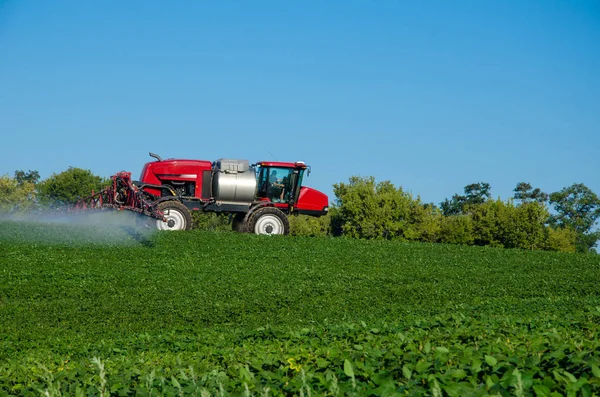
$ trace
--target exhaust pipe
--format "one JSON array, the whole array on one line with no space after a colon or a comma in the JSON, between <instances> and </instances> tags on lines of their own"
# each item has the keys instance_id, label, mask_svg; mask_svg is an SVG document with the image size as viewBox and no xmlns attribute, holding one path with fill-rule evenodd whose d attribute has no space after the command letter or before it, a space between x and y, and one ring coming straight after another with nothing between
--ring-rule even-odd
<instances>
[{"instance_id":1,"label":"exhaust pipe","mask_svg":"<svg viewBox=\"0 0 600 397\"><path fill-rule=\"evenodd\" d=\"M158 159L156 160L160 162L161 160L162 162L162 158L158 155L154 153L150 152L149 155L152 157Z\"/></svg>"}]
</instances>

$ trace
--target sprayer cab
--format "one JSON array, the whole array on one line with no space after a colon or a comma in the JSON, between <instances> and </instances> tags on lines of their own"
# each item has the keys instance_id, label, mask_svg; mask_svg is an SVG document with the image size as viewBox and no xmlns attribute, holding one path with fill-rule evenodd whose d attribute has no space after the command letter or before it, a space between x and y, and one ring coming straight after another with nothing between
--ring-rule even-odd
<instances>
[{"instance_id":1,"label":"sprayer cab","mask_svg":"<svg viewBox=\"0 0 600 397\"><path fill-rule=\"evenodd\" d=\"M274 203L278 207L284 207L289 206L292 212L300 214L319 216L327 214L328 208L328 199L326 195L316 190L302 185L304 177L307 177L310 173L310 167L303 162L271 162L263 161L255 164L256 168L257 182L257 199Z\"/></svg>"}]
</instances>

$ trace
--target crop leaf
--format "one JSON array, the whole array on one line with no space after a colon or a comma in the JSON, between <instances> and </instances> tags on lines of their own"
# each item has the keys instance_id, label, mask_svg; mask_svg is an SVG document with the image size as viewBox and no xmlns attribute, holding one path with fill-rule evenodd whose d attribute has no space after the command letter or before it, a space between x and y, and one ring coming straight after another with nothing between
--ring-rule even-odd
<instances>
[{"instance_id":1,"label":"crop leaf","mask_svg":"<svg viewBox=\"0 0 600 397\"><path fill-rule=\"evenodd\" d=\"M536 395L536 396L543 397L548 397L551 395L551 391L550 390L547 386L537 384L539 385L533 385L533 389Z\"/></svg>"},{"instance_id":2,"label":"crop leaf","mask_svg":"<svg viewBox=\"0 0 600 397\"><path fill-rule=\"evenodd\" d=\"M431 364L430 362L426 361L418 361L415 367L416 372L420 374L426 372L429 368Z\"/></svg>"},{"instance_id":3,"label":"crop leaf","mask_svg":"<svg viewBox=\"0 0 600 397\"><path fill-rule=\"evenodd\" d=\"M424 351L427 355L428 354L431 352L431 343L428 341L427 341L424 346Z\"/></svg>"},{"instance_id":4,"label":"crop leaf","mask_svg":"<svg viewBox=\"0 0 600 397\"><path fill-rule=\"evenodd\" d=\"M488 355L485 355L485 360L487 364L493 367L493 366L497 365L497 359L492 356Z\"/></svg>"},{"instance_id":5,"label":"crop leaf","mask_svg":"<svg viewBox=\"0 0 600 397\"><path fill-rule=\"evenodd\" d=\"M345 358L344 365L344 372L348 377L353 378L354 378L354 373L352 365L350 361L346 359Z\"/></svg>"}]
</instances>

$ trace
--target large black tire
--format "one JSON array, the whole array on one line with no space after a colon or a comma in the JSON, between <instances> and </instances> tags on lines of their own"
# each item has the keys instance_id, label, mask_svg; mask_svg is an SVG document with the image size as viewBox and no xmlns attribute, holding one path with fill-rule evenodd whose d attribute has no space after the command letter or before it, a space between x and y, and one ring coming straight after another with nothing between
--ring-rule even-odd
<instances>
[{"instance_id":1,"label":"large black tire","mask_svg":"<svg viewBox=\"0 0 600 397\"><path fill-rule=\"evenodd\" d=\"M264 208L257 209L250 217L247 224L247 230L252 233L258 234L275 235L288 235L290 230L290 225L286 215L280 210L274 207L262 207Z\"/></svg>"},{"instance_id":2,"label":"large black tire","mask_svg":"<svg viewBox=\"0 0 600 397\"><path fill-rule=\"evenodd\" d=\"M171 231L182 230L190 230L192 226L192 220L190 211L180 202L172 200L159 203L157 209L163 212L167 222L159 220L156 221L156 226L158 230L167 230Z\"/></svg>"}]
</instances>

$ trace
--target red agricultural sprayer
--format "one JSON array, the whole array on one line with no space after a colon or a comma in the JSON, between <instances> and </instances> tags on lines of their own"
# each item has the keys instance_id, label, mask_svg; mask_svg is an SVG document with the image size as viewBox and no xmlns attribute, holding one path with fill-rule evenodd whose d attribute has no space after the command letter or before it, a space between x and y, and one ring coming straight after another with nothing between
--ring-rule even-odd
<instances>
[{"instance_id":1,"label":"red agricultural sprayer","mask_svg":"<svg viewBox=\"0 0 600 397\"><path fill-rule=\"evenodd\" d=\"M263 161L250 165L247 160L219 159L213 162L203 160L163 159L158 155L149 153L156 161L145 163L139 181L132 181L130 172L121 172L112 176L110 185L100 191L80 200L75 204L74 209L79 210L107 208L132 211L154 219L159 230L189 230L191 226L191 211L199 211L228 213L232 215L232 226L235 231L262 234L289 234L288 214L301 214L321 216L328 212L328 198L324 193L302 185L304 177L308 176L310 169L304 162L281 162Z\"/></svg>"}]
</instances>

